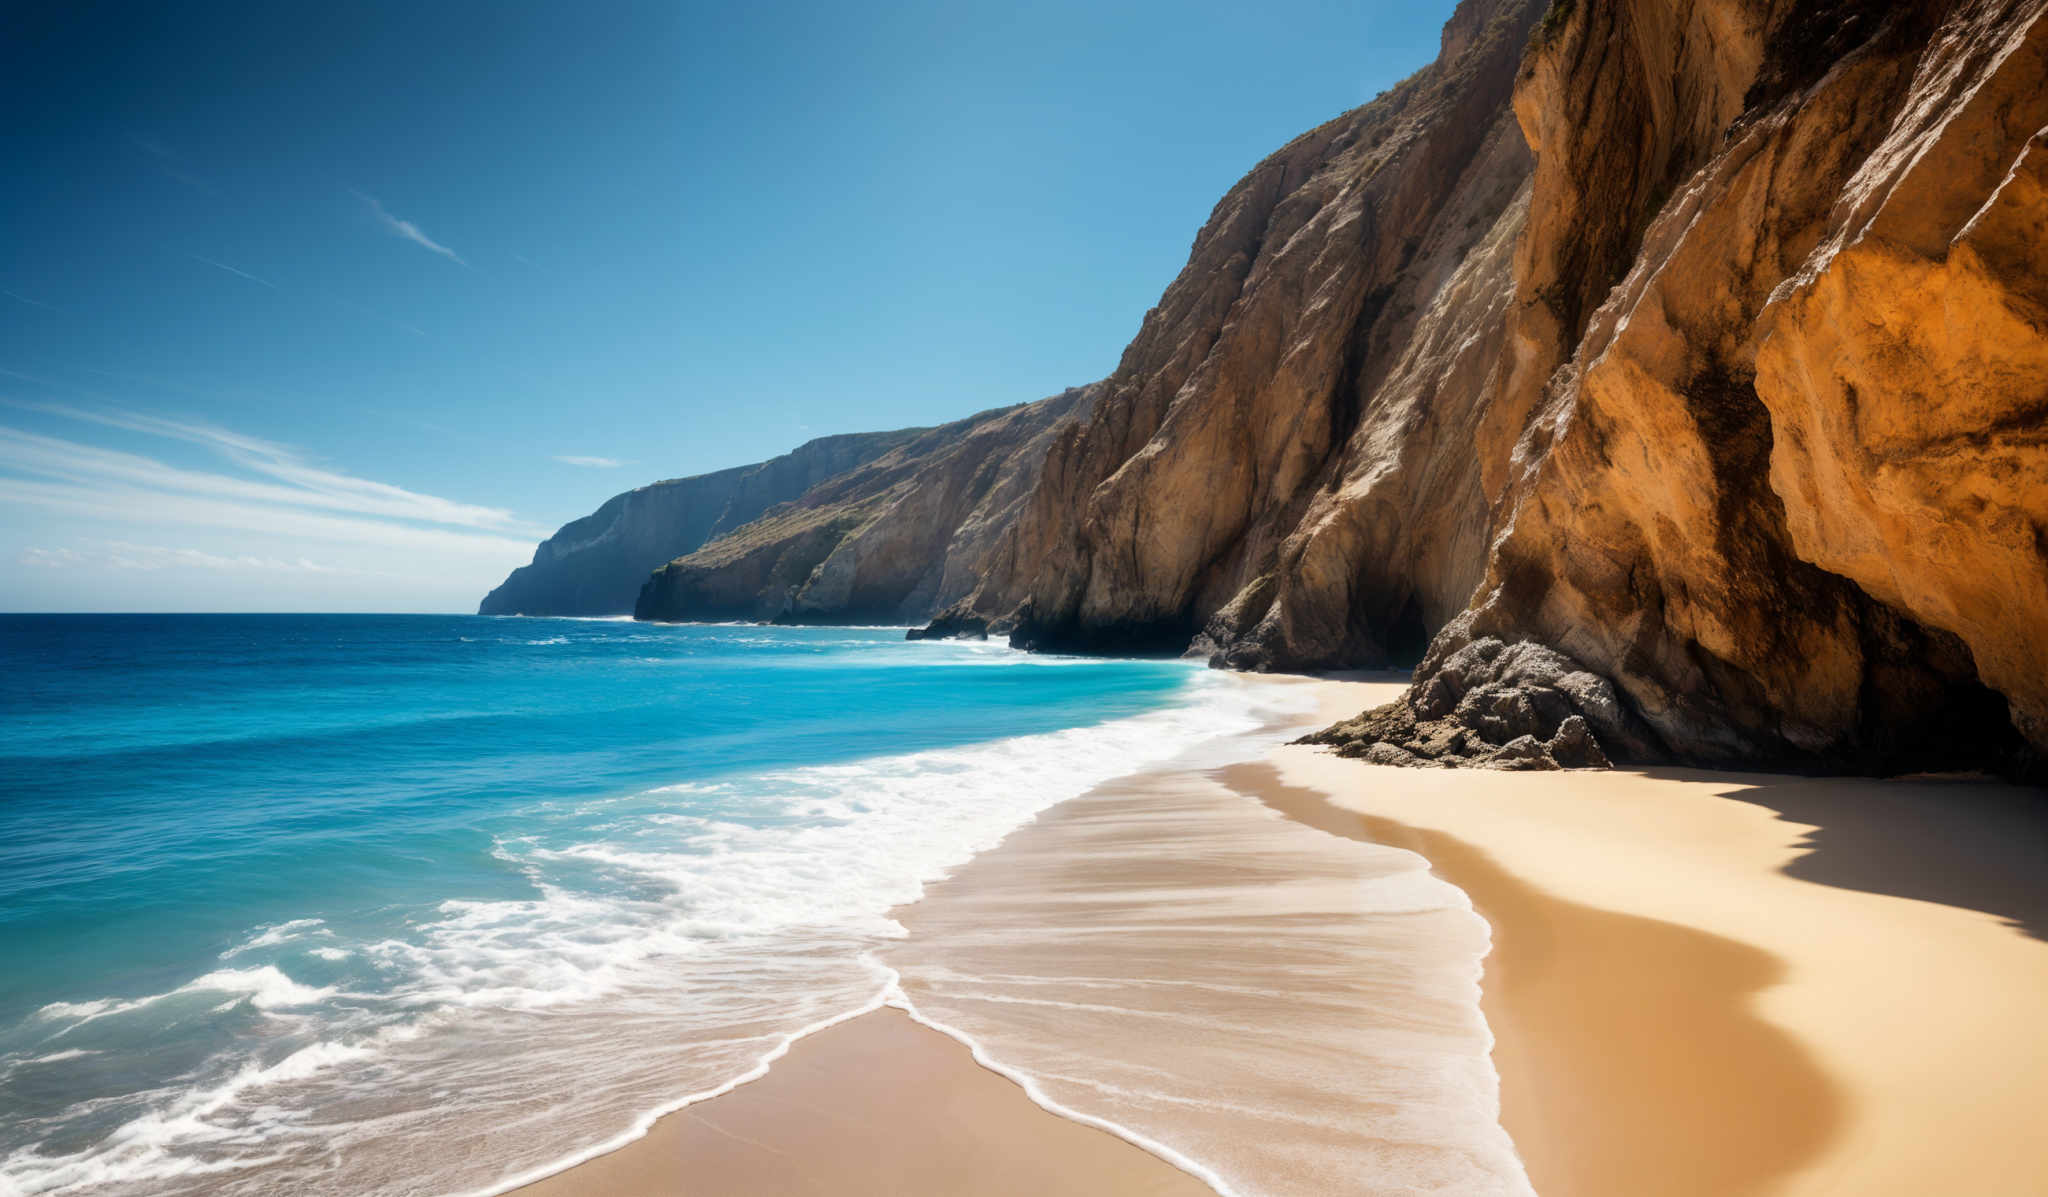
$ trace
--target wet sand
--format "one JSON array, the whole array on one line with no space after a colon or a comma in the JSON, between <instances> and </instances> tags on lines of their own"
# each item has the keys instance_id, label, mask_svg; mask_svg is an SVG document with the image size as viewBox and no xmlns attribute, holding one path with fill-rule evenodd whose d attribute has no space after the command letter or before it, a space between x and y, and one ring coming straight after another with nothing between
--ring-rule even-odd
<instances>
[{"instance_id":1,"label":"wet sand","mask_svg":"<svg viewBox=\"0 0 2048 1197\"><path fill-rule=\"evenodd\" d=\"M1539 1192L1558 1197L2048 1192L2048 1016L2048 795L1985 782L1790 778L1686 771L1525 774L1377 769L1303 747L1245 765L1137 774L1047 812L897 913L911 935L884 955L921 1013L972 1035L989 1057L1032 1076L1041 1096L1140 1133L1231 1189L1264 1193ZM1192 1194L1211 1187L1140 1147L1040 1108L1014 1081L976 1065L964 1044L885 1008L803 1039L760 1080L661 1120L643 1140L521 1191L533 1197L702 1193ZM1330 720L1392 697L1399 685L1276 679L1258 684L1309 686Z\"/></svg>"},{"instance_id":2,"label":"wet sand","mask_svg":"<svg viewBox=\"0 0 2048 1197\"><path fill-rule=\"evenodd\" d=\"M1497 1094L1477 992L1488 933L1462 893L1430 876L1426 862L1404 850L1350 840L1285 817L1221 779L1213 763L1134 774L1046 812L897 912L909 936L881 954L920 1014L971 1036L993 1062L1031 1078L1036 1097L1155 1145L1159 1154L1041 1108L1018 1083L976 1065L964 1044L885 1008L801 1040L759 1080L659 1120L644 1139L520 1191L526 1197L579 1194L782 1193L931 1194L1255 1192L1265 1194L1432 1192L1519 1197L1529 1189L1498 1121ZM1245 679L1244 685L1290 685L1323 697L1351 692L1345 685L1290 679Z\"/></svg>"},{"instance_id":3,"label":"wet sand","mask_svg":"<svg viewBox=\"0 0 2048 1197\"><path fill-rule=\"evenodd\" d=\"M1029 1074L1060 1104L1134 1129L1211 1169L1225 1191L1283 1197L1386 1193L1527 1194L1522 1168L1501 1128L1478 986L1489 933L1462 893L1430 876L1427 862L1408 851L1340 837L1289 818L1230 785L1214 766L1185 765L1121 779L1046 812L896 914L910 936L886 955L918 1009L968 1032L996 1058ZM1274 678L1247 684L1304 686L1311 695L1334 696L1343 686Z\"/></svg>"},{"instance_id":4,"label":"wet sand","mask_svg":"<svg viewBox=\"0 0 2048 1197\"><path fill-rule=\"evenodd\" d=\"M803 1038L760 1079L659 1120L644 1139L517 1191L522 1197L652 1197L757 1194L875 1197L921 1194L981 1194L1006 1197L1060 1193L1099 1193L1115 1197L1196 1197L1212 1191L1187 1173L1109 1134L1047 1112L1032 1103L1016 1084L974 1062L966 1045L886 1007Z\"/></svg>"}]
</instances>

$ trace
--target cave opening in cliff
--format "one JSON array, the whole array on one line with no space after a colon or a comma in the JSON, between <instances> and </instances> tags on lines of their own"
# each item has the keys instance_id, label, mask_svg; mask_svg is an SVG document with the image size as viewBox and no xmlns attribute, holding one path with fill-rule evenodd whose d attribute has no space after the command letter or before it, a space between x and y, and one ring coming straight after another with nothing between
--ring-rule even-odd
<instances>
[{"instance_id":1,"label":"cave opening in cliff","mask_svg":"<svg viewBox=\"0 0 2048 1197\"><path fill-rule=\"evenodd\" d=\"M1410 593L1396 616L1387 627L1384 637L1384 653L1388 667L1411 670L1419 665L1426 653L1434 631L1426 622L1417 596Z\"/></svg>"}]
</instances>

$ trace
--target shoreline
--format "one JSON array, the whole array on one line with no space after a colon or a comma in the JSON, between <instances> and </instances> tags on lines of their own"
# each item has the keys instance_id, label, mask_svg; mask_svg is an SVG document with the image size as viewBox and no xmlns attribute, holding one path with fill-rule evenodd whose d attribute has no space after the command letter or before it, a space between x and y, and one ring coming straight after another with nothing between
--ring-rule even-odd
<instances>
[{"instance_id":1,"label":"shoreline","mask_svg":"<svg viewBox=\"0 0 2048 1197\"><path fill-rule=\"evenodd\" d=\"M1487 1069L1516 1170L1497 1191L1579 1195L1972 1191L2022 1194L2048 1186L2048 1147L2031 1143L2029 1111L2048 1103L2048 1037L2028 999L2048 989L2048 898L2031 869L2048 862L2048 810L2033 792L1980 781L1798 778L1675 770L1533 774L1385 769L1285 745L1231 766L1142 772L1048 809L898 912L911 937L885 953L901 971L903 996L796 1043L759 1080L655 1123L649 1136L516 1191L526 1197L694 1192L740 1157L789 1149L832 1161L835 1192L933 1191L874 1172L873 1159L894 1154L902 1168L952 1168L942 1189L965 1194L1073 1189L1077 1181L1033 1171L1051 1156L1085 1152L1088 1192L1233 1192L1228 1174L1257 1175L1258 1110L1226 1111L1186 1136L1211 1135L1206 1152L1150 1142L1120 1116L1084 1126L1062 1093L1116 1107L1105 1027L1141 1025L1071 964L1091 941L976 934L977 927L1036 926L1077 902L1118 901L1119 923L1104 936L1140 970L1185 968L1139 938L1127 903L1186 882L1116 856L1115 890L1085 876L1091 844L1148 810L1171 821L1132 832L1131 842L1166 836L1188 811L1160 805L1162 780L1187 803L1208 788L1263 811L1277 828L1373 852L1415 853L1485 919L1483 978L1474 976ZM919 1069L990 1082L969 1130L876 1151L874 1134L830 1151L815 1124L851 1083L895 1085L888 1126L928 1126L949 1107ZM1250 683L1313 686L1323 723L1384 700L1399 683L1252 678ZM1015 1060L1064 1040L1098 1090L1045 1061ZM972 1016L984 1025L936 1030L901 1017L908 1005ZM1315 870L1297 854L1271 860L1271 884L1296 885ZM992 962L1036 980L1096 987L1050 1001ZM1358 1165L1352 1145L1311 1135L1295 1146ZM695 1125L705 1119L752 1128L745 1142ZM1357 1191L1372 1192L1371 1165L1340 1174ZM1272 1191L1319 1191L1298 1176L1275 1181ZM1234 941L1263 969L1259 945L1236 929ZM896 1042L897 1057L844 1041ZM1081 1145L1048 1148L1044 1136L1076 1135ZM911 1047L890 1017L926 1035ZM1202 868L1229 871L1204 847Z\"/></svg>"},{"instance_id":2,"label":"shoreline","mask_svg":"<svg viewBox=\"0 0 2048 1197\"><path fill-rule=\"evenodd\" d=\"M982 1125L953 1130L981 1143L972 1179L929 1141L902 1149L928 1158L914 1168L874 1171L872 1152L860 1162L869 1172L835 1172L832 1193L903 1193L906 1174L949 1169L946 1192L1029 1193L1059 1190L1178 1197L1233 1193L1224 1181L1199 1161L1128 1126L1062 1104L1042 1091L1029 1074L995 1058L975 1037L920 1010L893 978L868 1002L796 1031L739 1077L651 1109L620 1134L534 1170L467 1193L463 1197L559 1197L595 1191L629 1195L705 1191L808 1191L804 1177L776 1169L766 1157L783 1155L780 1143L800 1143L811 1154L833 1155L831 1119L817 1116L847 1087L871 1089L860 1099L897 1110L904 1125L945 1118L949 1103L963 1100L978 1107ZM734 1136L712 1130L706 1116L764 1124L764 1136ZM1281 718L1263 731L1312 726L1318 715ZM937 1077L939 1088L917 1095L908 1089ZM865 1146L889 1130L869 1126ZM1023 827L1076 798L1039 811ZM1167 771L1167 765L1142 768L1138 776ZM881 974L896 975L888 965L871 960ZM849 1144L838 1144L838 1153L853 1161ZM829 1101L805 1089L831 1089Z\"/></svg>"},{"instance_id":3,"label":"shoreline","mask_svg":"<svg viewBox=\"0 0 2048 1197\"><path fill-rule=\"evenodd\" d=\"M1387 769L1292 745L1238 779L1334 831L1412 847L1467 893L1497 932L1483 995L1502 1084L1502 1117L1538 1191L1599 1197L1633 1194L2030 1194L2048 1190L2048 1145L2038 1136L2038 1112L2048 1101L2048 1031L2036 1008L2048 982L2048 806L2039 792L1985 780L1818 778L1673 769L1525 774Z\"/></svg>"},{"instance_id":4,"label":"shoreline","mask_svg":"<svg viewBox=\"0 0 2048 1197\"><path fill-rule=\"evenodd\" d=\"M645 1117L633 1129L556 1169L495 1184L488 1192L553 1197L598 1191L625 1195L739 1191L809 1191L804 1178L774 1163L788 1153L833 1160L833 1192L846 1194L939 1191L906 1185L900 1158L878 1169L889 1127L869 1127L859 1146L835 1141L837 1114L847 1101L895 1111L895 1126L944 1122L960 1088L962 1068L996 1087L970 1099L979 1109L973 1174L949 1172L944 1191L970 1194L1084 1191L1111 1194L1233 1194L1239 1191L1201 1159L1119 1120L1070 1105L1047 1093L1029 1068L1008 1061L982 1038L927 1011L902 985L893 982L866 1005L805 1029L744 1077ZM1357 683L1239 676L1241 684L1302 686L1322 701L1263 729L1264 738L1320 726L1331 709L1342 709ZM926 898L896 912L908 919L977 863L1001 858L1014 837L1091 795L1085 794L1046 809L953 875L927 886ZM1139 779L1193 782L1234 802L1242 801L1207 777L1215 764L1153 766L1098 790ZM923 1158L909 1172L953 1169L952 1145L928 1140L906 1149ZM1079 1171L1046 1170L1050 1160L1086 1164ZM721 1132L734 1122L750 1129L740 1135Z\"/></svg>"}]
</instances>

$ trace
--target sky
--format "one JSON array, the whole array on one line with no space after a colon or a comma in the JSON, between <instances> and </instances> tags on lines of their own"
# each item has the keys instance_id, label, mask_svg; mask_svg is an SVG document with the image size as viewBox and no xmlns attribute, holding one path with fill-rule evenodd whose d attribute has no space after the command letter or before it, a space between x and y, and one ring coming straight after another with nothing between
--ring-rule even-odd
<instances>
[{"instance_id":1,"label":"sky","mask_svg":"<svg viewBox=\"0 0 2048 1197\"><path fill-rule=\"evenodd\" d=\"M0 611L466 611L555 528L631 486L769 458L817 435L933 424L1106 376L1224 191L1269 151L1384 89L1434 56L1449 2L931 3L491 3L151 4L12 3L0 57L0 441Z\"/></svg>"}]
</instances>

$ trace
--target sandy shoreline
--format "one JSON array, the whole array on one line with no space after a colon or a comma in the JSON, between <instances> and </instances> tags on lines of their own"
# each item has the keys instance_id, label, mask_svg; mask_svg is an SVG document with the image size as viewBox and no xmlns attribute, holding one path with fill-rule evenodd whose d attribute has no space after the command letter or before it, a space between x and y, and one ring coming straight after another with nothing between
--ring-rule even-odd
<instances>
[{"instance_id":1,"label":"sandy shoreline","mask_svg":"<svg viewBox=\"0 0 2048 1197\"><path fill-rule=\"evenodd\" d=\"M2034 1194L2048 1191L2048 1138L2038 1133L2048 1100L2048 1021L2040 1017L2048 976L2048 804L2040 793L1984 781L1806 778L1686 771L1519 774L1381 769L1291 747L1274 755L1275 801L1331 816L1350 810L1358 823L1332 829L1413 847L1469 894L1496 932L1483 996L1502 1077L1503 1118L1539 1191L1558 1194Z\"/></svg>"},{"instance_id":2,"label":"sandy shoreline","mask_svg":"<svg viewBox=\"0 0 2048 1197\"><path fill-rule=\"evenodd\" d=\"M1098 1192L1126 1197L1192 1197L1212 1191L1187 1173L1111 1135L1039 1109L1013 1082L976 1064L965 1046L887 1006L806 1037L757 1081L659 1120L645 1138L516 1192L534 1197L598 1194L815 1194L819 1197L928 1193L1040 1194L1058 1192Z\"/></svg>"},{"instance_id":3,"label":"sandy shoreline","mask_svg":"<svg viewBox=\"0 0 2048 1197\"><path fill-rule=\"evenodd\" d=\"M1204 1164L1278 1192L1485 1191L1569 1194L2048 1192L2048 1144L2035 1132L2048 1095L2048 941L2048 802L1990 782L1784 778L1695 772L1527 774L1379 769L1294 747L1247 765L1127 779L1045 813L901 912L911 937L888 954L910 998L1076 1108L1149 1132ZM1037 1107L1017 1084L975 1064L965 1045L886 1008L801 1040L757 1082L660 1120L646 1138L519 1191L532 1197L746 1192L1186 1194L1210 1187L1137 1146ZM1419 861L1393 848L1418 852L1492 924L1480 995L1487 1026L1460 1021L1461 961L1478 961L1455 904L1416 900ZM1387 698L1395 684L1272 680L1309 688L1331 719ZM1495 1110L1514 1147L1500 1160L1483 1125ZM1425 1141L1429 1116L1458 1129L1444 1143ZM1404 1100L1430 1109L1427 1118L1402 1118Z\"/></svg>"}]
</instances>

